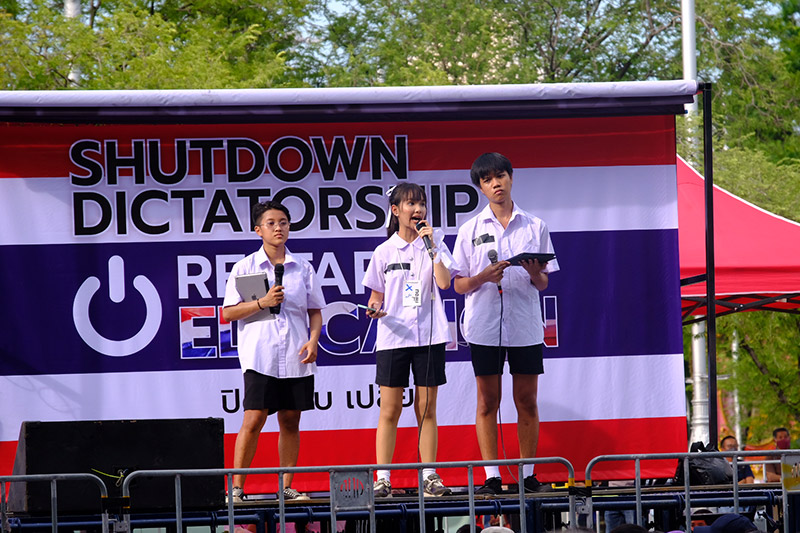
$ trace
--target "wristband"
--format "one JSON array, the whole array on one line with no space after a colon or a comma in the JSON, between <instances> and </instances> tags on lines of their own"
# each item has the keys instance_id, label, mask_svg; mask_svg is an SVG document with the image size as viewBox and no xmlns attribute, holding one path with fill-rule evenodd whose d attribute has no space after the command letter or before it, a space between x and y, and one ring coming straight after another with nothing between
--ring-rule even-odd
<instances>
[{"instance_id":1,"label":"wristband","mask_svg":"<svg viewBox=\"0 0 800 533\"><path fill-rule=\"evenodd\" d=\"M259 309L261 310L265 309L260 305L260 299L256 299L256 302Z\"/></svg>"}]
</instances>

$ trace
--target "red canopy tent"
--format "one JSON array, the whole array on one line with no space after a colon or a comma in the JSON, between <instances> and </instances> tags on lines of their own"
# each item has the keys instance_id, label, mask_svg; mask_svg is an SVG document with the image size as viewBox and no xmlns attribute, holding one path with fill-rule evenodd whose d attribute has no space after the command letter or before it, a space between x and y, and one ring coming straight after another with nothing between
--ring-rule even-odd
<instances>
[{"instance_id":1,"label":"red canopy tent","mask_svg":"<svg viewBox=\"0 0 800 533\"><path fill-rule=\"evenodd\" d=\"M756 309L800 314L800 224L773 214L745 201L726 191L714 186L714 202L716 297L717 316ZM681 277L682 313L685 324L704 319L689 316L706 314L706 280L704 178L685 161L677 157L680 271Z\"/></svg>"}]
</instances>

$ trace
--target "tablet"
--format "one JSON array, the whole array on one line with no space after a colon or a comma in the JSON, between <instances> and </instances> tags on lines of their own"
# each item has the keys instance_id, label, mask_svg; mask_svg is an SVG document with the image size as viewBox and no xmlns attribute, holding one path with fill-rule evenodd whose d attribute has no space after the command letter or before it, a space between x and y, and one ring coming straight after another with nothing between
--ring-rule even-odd
<instances>
[{"instance_id":1,"label":"tablet","mask_svg":"<svg viewBox=\"0 0 800 533\"><path fill-rule=\"evenodd\" d=\"M543 264L552 260L556 257L554 253L528 253L524 253L518 254L506 260L515 266L520 266L520 261L525 260L530 260L537 259Z\"/></svg>"},{"instance_id":2,"label":"tablet","mask_svg":"<svg viewBox=\"0 0 800 533\"><path fill-rule=\"evenodd\" d=\"M265 272L258 272L260 273L247 274L236 276L235 281L237 291L244 301L253 301L267 295L268 289L268 284L267 277ZM265 308L248 317L243 319L246 324L254 321L276 318L270 312L268 308Z\"/></svg>"},{"instance_id":3,"label":"tablet","mask_svg":"<svg viewBox=\"0 0 800 533\"><path fill-rule=\"evenodd\" d=\"M236 289L244 301L253 301L259 298L266 296L268 287L267 282L266 273L262 272L240 275L235 278Z\"/></svg>"}]
</instances>

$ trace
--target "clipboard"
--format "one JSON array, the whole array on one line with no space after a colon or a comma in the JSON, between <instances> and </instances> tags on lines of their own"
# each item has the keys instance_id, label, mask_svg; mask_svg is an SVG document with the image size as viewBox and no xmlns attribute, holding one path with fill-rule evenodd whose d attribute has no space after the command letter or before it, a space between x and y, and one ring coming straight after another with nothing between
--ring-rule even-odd
<instances>
[{"instance_id":1,"label":"clipboard","mask_svg":"<svg viewBox=\"0 0 800 533\"><path fill-rule=\"evenodd\" d=\"M254 301L267 295L268 288L268 280L265 272L258 272L258 273L238 275L235 279L235 285L238 293L244 301ZM247 323L259 320L272 319L276 318L270 312L268 308L266 308L242 320Z\"/></svg>"},{"instance_id":2,"label":"clipboard","mask_svg":"<svg viewBox=\"0 0 800 533\"><path fill-rule=\"evenodd\" d=\"M557 256L553 253L532 253L526 252L515 255L511 258L507 259L511 265L516 266L520 266L520 262L523 260L530 260L537 259L543 264L552 260Z\"/></svg>"}]
</instances>

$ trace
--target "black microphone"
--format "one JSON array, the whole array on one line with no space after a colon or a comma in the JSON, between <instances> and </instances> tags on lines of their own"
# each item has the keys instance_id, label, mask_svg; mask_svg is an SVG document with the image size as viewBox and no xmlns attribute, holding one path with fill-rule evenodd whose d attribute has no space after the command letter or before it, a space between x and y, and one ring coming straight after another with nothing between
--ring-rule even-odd
<instances>
[{"instance_id":1,"label":"black microphone","mask_svg":"<svg viewBox=\"0 0 800 533\"><path fill-rule=\"evenodd\" d=\"M433 244L429 236L423 236L422 238L425 246L432 261L434 258ZM421 221L416 224L417 231L421 230L421 229L427 225L422 221Z\"/></svg>"},{"instance_id":2,"label":"black microphone","mask_svg":"<svg viewBox=\"0 0 800 533\"><path fill-rule=\"evenodd\" d=\"M283 281L284 269L284 264L278 264L274 266L275 277L275 281L274 286L282 285ZM280 313L281 304L279 303L278 305L268 308L272 314L276 314Z\"/></svg>"},{"instance_id":3,"label":"black microphone","mask_svg":"<svg viewBox=\"0 0 800 533\"><path fill-rule=\"evenodd\" d=\"M487 254L489 259L492 264L496 264L498 260L497 255L497 251L493 249L490 249ZM500 281L497 284L498 293L502 295L503 291Z\"/></svg>"}]
</instances>

